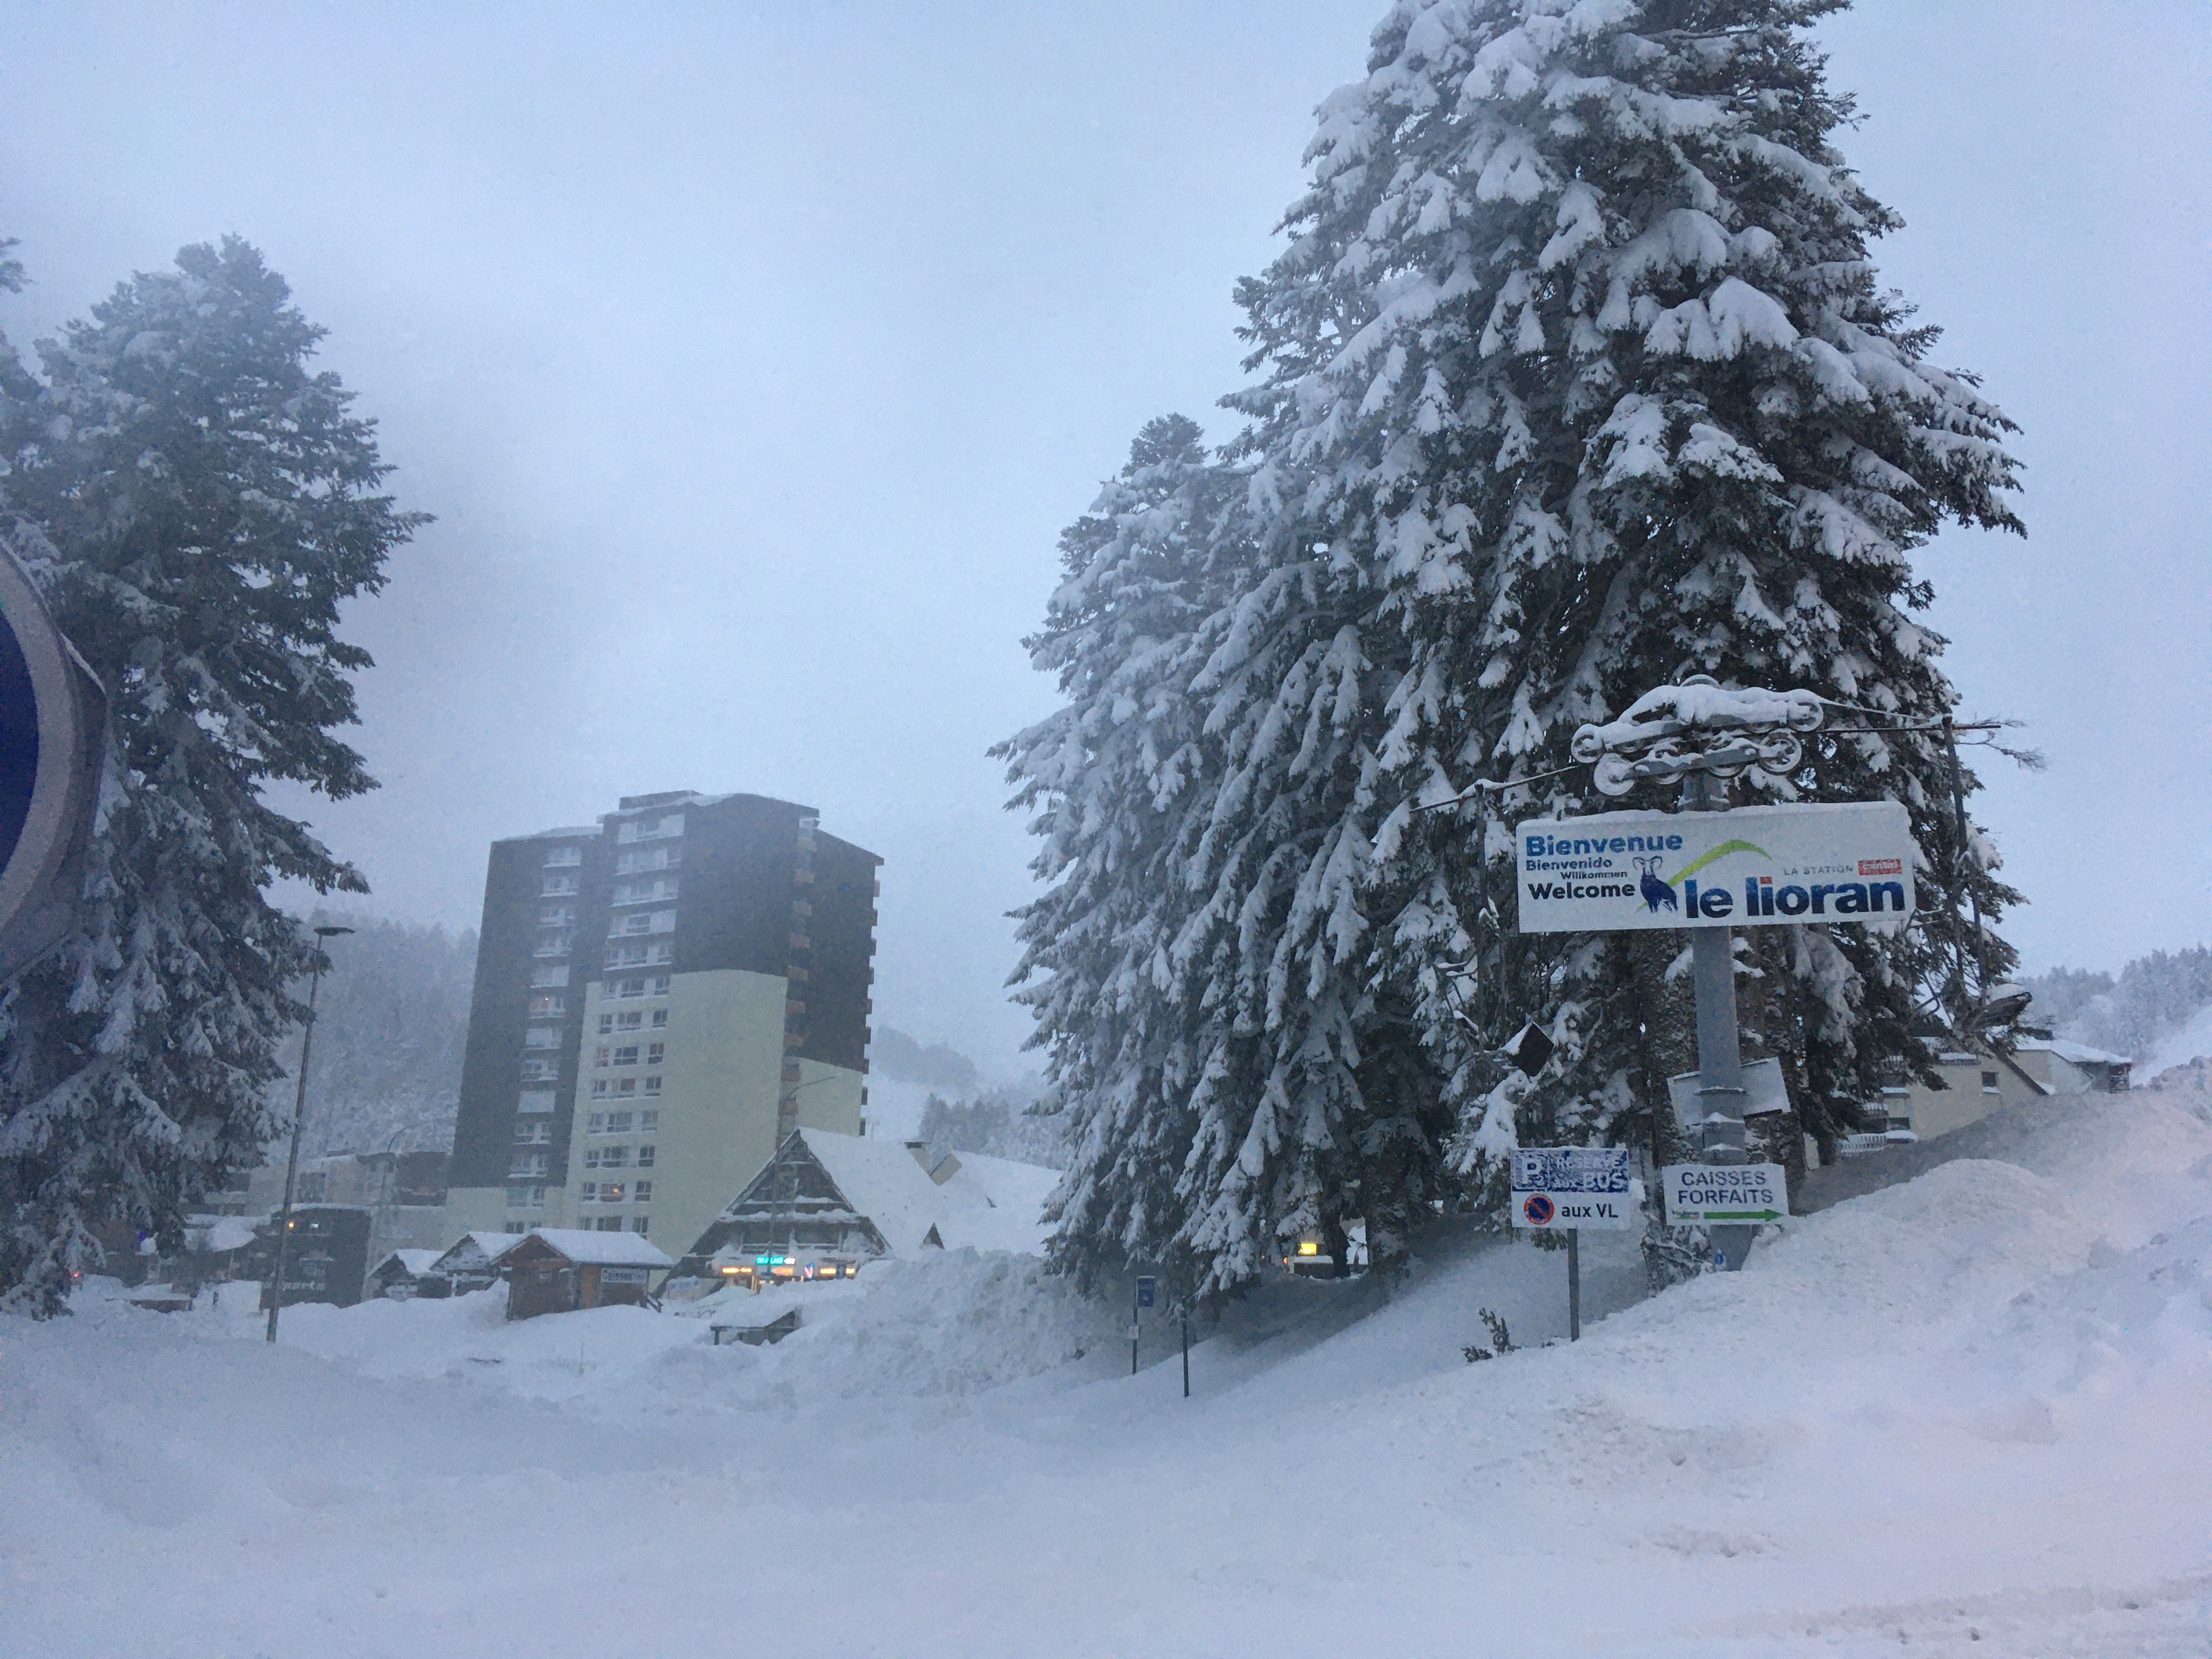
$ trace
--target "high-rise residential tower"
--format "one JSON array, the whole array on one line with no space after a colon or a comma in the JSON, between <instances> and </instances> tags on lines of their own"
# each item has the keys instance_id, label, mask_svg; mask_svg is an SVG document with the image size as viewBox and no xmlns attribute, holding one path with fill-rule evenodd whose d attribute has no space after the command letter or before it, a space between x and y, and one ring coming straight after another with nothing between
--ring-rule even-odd
<instances>
[{"instance_id":1,"label":"high-rise residential tower","mask_svg":"<svg viewBox=\"0 0 2212 1659\"><path fill-rule=\"evenodd\" d=\"M781 1133L798 1125L862 1133L878 857L820 831L812 809L761 796L677 793L625 798L594 827L552 830L495 842L491 848L447 1201L451 1231L573 1225L635 1231L678 1255L769 1158Z\"/></svg>"}]
</instances>

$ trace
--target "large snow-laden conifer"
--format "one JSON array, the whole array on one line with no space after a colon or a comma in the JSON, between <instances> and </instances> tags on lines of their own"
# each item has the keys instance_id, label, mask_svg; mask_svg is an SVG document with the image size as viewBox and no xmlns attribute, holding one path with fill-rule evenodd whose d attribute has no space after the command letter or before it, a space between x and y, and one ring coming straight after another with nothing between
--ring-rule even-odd
<instances>
[{"instance_id":1,"label":"large snow-laden conifer","mask_svg":"<svg viewBox=\"0 0 2212 1659\"><path fill-rule=\"evenodd\" d=\"M350 674L369 658L336 633L341 602L380 587L385 557L422 519L393 508L373 434L336 378L306 366L319 337L253 249L237 240L184 249L173 271L140 274L40 350L42 376L9 363L0 425L9 505L27 533L45 538L39 575L57 619L107 688L114 742L92 858L84 929L9 986L0 1006L0 1290L12 1304L52 1311L102 1223L174 1236L182 1207L231 1169L254 1162L276 1125L265 1103L281 1042L301 1012L287 988L308 969L313 945L262 895L276 878L360 890L360 876L262 799L264 781L283 778L338 798L373 787L359 756L332 731L355 719Z\"/></svg>"},{"instance_id":2,"label":"large snow-laden conifer","mask_svg":"<svg viewBox=\"0 0 2212 1659\"><path fill-rule=\"evenodd\" d=\"M1085 1280L1131 1260L1187 1266L1177 1225L1188 1209L1178 1188L1194 1133L1188 1104L1211 1017L1178 951L1195 900L1185 874L1218 788L1219 761L1192 684L1206 659L1241 551L1243 480L1208 459L1196 423L1173 415L1148 422L1132 446L1130 462L1060 540L1065 580L1048 604L1045 629L1028 642L1037 666L1056 675L1067 705L996 749L1043 844L1032 866L1048 890L1018 914L1024 954L1018 973L1066 1105L1073 1168L1054 1204L1058 1262Z\"/></svg>"},{"instance_id":3,"label":"large snow-laden conifer","mask_svg":"<svg viewBox=\"0 0 2212 1659\"><path fill-rule=\"evenodd\" d=\"M1368 887L1382 980L1414 985L1445 945L1474 963L1474 1004L1490 1039L1533 1014L1563 1043L1555 1067L1516 1104L1526 1133L1619 1139L1688 1053L1651 945L1610 937L1543 945L1516 939L1504 826L1517 817L1604 807L1577 771L1457 812L1410 817L1413 799L1444 799L1479 777L1535 777L1565 765L1571 729L1692 672L1746 685L1808 688L1844 706L1838 726L1925 722L1954 706L1908 555L1946 520L2014 529L2004 419L1966 377L1931 362L1935 335L1878 287L1869 246L1897 222L1859 185L1831 141L1849 114L1805 33L1832 0L1402 0L1377 30L1368 78L1329 99L1312 152L1314 187L1288 216L1292 247L1244 296L1266 380L1235 401L1255 416L1254 451L1315 480L1294 509L1360 562L1404 641L1402 677L1376 704L1382 792L1401 802L1378 830ZM1850 1127L1885 1063L1912 1054L1909 1014L1934 952L1923 936L1814 927L1754 933L1746 946L1747 1031L1790 1064L1807 1127L1823 1139ZM1824 741L1800 775L1760 785L1772 799L1903 799L1932 869L1947 866L1951 833L1936 749L1926 738L1869 732ZM1504 1145L1511 1123L1473 1099L1462 1153ZM1450 1055L1461 1029L1424 1000L1431 1045ZM1984 918L2015 896L1974 871ZM2001 970L2010 952L1985 937L1985 967ZM1483 1071L1462 1066L1455 1086L1471 1097Z\"/></svg>"},{"instance_id":4,"label":"large snow-laden conifer","mask_svg":"<svg viewBox=\"0 0 2212 1659\"><path fill-rule=\"evenodd\" d=\"M2003 418L1877 286L1868 246L1895 221L1859 187L1829 142L1849 106L1826 88L1805 29L1832 4L1405 1L1376 30L1369 76L1322 106L1311 189L1287 216L1290 250L1242 292L1258 381L1228 402L1252 422L1226 458L1248 479L1228 597L1191 635L1206 662L1187 682L1191 651L1152 650L1157 697L1205 708L1175 830L1125 763L1075 746L1028 780L1098 835L1161 836L1173 860L1093 866L1029 914L1032 969L1053 961L1052 931L1103 945L1131 907L1181 908L1174 949L1152 957L1160 1042L1193 1045L1158 1099L1136 1093L1126 1052L1068 1013L1081 996L1036 1005L1075 1109L1116 1125L1079 1158L1063 1254L1172 1239L1217 1288L1255 1273L1285 1229L1364 1214L1382 1265L1448 1166L1474 1174L1514 1139L1625 1139L1688 1059L1686 999L1666 938L1517 939L1504 828L1516 817L1603 807L1579 773L1556 779L1573 727L1692 672L1740 684L1808 688L1888 726L1941 715L1954 705L1907 556L1946 519L2012 529ZM1936 952L1924 939L1814 928L1764 931L1745 944L1747 1024L1754 1042L1783 1054L1816 1135L1848 1129L1886 1062L1911 1055L1911 1003ZM1946 863L1949 831L1935 749L1923 737L1842 734L1771 797L1906 801L1931 869ZM1527 1017L1541 1020L1562 1048L1534 1086L1504 1081L1485 1051ZM1466 809L1415 817L1410 809L1498 776L1530 784ZM1162 1169L1103 1152L1188 1143L1164 1215ZM1979 867L1972 877L1985 919L2013 896ZM1092 1218L1135 1207L1145 1225L1083 1237ZM1980 946L1992 972L2009 957L1992 934Z\"/></svg>"}]
</instances>

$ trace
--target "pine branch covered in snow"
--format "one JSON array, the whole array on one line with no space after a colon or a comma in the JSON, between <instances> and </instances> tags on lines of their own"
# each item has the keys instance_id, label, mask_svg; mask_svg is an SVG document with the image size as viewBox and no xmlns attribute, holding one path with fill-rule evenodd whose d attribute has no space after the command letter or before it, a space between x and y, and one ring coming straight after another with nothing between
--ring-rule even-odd
<instances>
[{"instance_id":1,"label":"pine branch covered in snow","mask_svg":"<svg viewBox=\"0 0 2212 1659\"><path fill-rule=\"evenodd\" d=\"M106 686L113 723L110 765L88 877L85 928L15 980L0 1006L0 1287L12 1304L52 1312L101 1223L153 1230L173 1249L185 1207L232 1167L252 1163L279 1124L267 1101L281 1042L301 1012L288 989L311 965L313 944L261 895L280 877L330 890L363 890L359 874L261 799L264 781L283 778L337 799L374 787L358 754L334 734L356 717L350 676L370 659L336 632L342 601L381 587L385 557L424 520L392 506L371 423L349 412L350 393L306 365L320 337L252 246L233 239L182 250L173 271L140 273L40 351L42 376L5 356L0 434L10 507L38 525L54 549L42 580L58 621Z\"/></svg>"},{"instance_id":2,"label":"pine branch covered in snow","mask_svg":"<svg viewBox=\"0 0 2212 1659\"><path fill-rule=\"evenodd\" d=\"M1946 520L2015 530L2007 421L1876 281L1869 243L1897 221L1859 185L1830 140L1849 113L1805 35L1829 0L1401 0L1376 32L1367 77L1327 99L1283 257L1240 289L1255 384L1225 401L1250 422L1216 469L1209 507L1127 473L1091 532L1112 571L1172 523L1211 586L1118 591L1140 625L1057 607L1039 661L1062 669L1070 708L1006 750L1048 847L1036 868L1054 887L1026 916L1028 995L1085 1135L1060 1216L1065 1260L1190 1260L1216 1288L1251 1277L1285 1230L1363 1214L1376 1265L1388 1273L1421 1206L1486 1174L1515 1138L1591 1141L1665 1133L1663 1074L1687 1065L1686 994L1665 935L1526 939L1514 933L1510 823L1600 806L1567 766L1571 732L1689 673L1880 711L1863 726L1939 718L1955 705L1909 556ZM1787 1064L1804 1128L1825 1141L1851 1129L1889 1061L1920 1058L1909 1030L1917 989L1941 969L1927 933L1762 929L1742 945L1747 1034ZM1909 807L1932 894L1952 869L1948 777L1929 738L1862 730L1820 738L1796 775L1756 781L1740 799L1900 799ZM1504 1103L1490 1048L1533 1017L1560 1047L1546 1073ZM1988 922L2013 900L1978 839L1964 878ZM1531 782L1450 812L1413 814L1484 778ZM1986 927L1972 941L1987 979L2010 966L2010 950Z\"/></svg>"}]
</instances>

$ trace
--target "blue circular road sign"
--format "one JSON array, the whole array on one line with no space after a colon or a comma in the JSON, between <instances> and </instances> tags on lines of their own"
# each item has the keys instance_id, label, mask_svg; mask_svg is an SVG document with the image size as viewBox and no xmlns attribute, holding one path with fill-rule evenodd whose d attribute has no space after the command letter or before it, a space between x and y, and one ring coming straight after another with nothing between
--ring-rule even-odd
<instances>
[{"instance_id":1,"label":"blue circular road sign","mask_svg":"<svg viewBox=\"0 0 2212 1659\"><path fill-rule=\"evenodd\" d=\"M33 582L12 554L0 552L0 980L12 975L63 939L76 919L84 858L96 808L105 745L106 702L99 684L52 620Z\"/></svg>"}]
</instances>

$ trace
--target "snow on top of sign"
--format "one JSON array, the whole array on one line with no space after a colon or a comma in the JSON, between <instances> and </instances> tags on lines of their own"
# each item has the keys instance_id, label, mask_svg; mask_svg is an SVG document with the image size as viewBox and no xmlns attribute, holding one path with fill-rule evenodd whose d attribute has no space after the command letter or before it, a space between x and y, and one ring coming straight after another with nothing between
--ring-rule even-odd
<instances>
[{"instance_id":1,"label":"snow on top of sign","mask_svg":"<svg viewBox=\"0 0 2212 1659\"><path fill-rule=\"evenodd\" d=\"M1808 690L1776 691L1759 688L1736 688L1705 684L1661 687L1641 696L1613 721L1585 726L1576 733L1579 743L1585 734L1594 734L1607 750L1644 742L1657 735L1656 727L1668 720L1703 728L1783 727L1805 732L1817 728L1825 715L1820 697Z\"/></svg>"}]
</instances>

